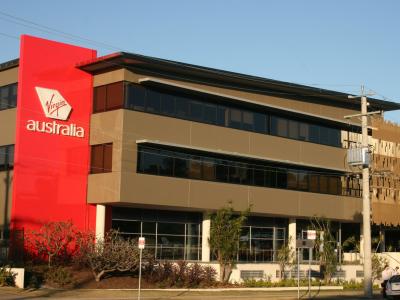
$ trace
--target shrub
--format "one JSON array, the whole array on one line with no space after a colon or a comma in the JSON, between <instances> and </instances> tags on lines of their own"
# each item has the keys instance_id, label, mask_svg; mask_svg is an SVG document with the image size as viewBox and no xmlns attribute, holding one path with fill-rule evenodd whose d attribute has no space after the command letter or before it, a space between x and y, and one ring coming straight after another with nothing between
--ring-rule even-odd
<instances>
[{"instance_id":1,"label":"shrub","mask_svg":"<svg viewBox=\"0 0 400 300\"><path fill-rule=\"evenodd\" d=\"M79 246L80 254L79 252L80 261L84 262L91 268L94 278L98 283L104 275L117 272L134 272L138 270L139 264L139 250L136 241L132 239L125 239L121 237L118 231L112 230L105 234L104 239L95 242L94 237L90 235L83 237L79 242ZM145 251L143 254L143 259L146 260L148 255Z\"/></svg>"},{"instance_id":2,"label":"shrub","mask_svg":"<svg viewBox=\"0 0 400 300\"><path fill-rule=\"evenodd\" d=\"M15 280L16 274L11 271L11 269L4 266L5 267L0 267L0 286L15 286Z\"/></svg>"},{"instance_id":3,"label":"shrub","mask_svg":"<svg viewBox=\"0 0 400 300\"><path fill-rule=\"evenodd\" d=\"M217 273L215 269L213 267L209 266L205 266L203 267L204 271L203 284L205 286L211 286L215 284L216 283L216 279Z\"/></svg>"},{"instance_id":4,"label":"shrub","mask_svg":"<svg viewBox=\"0 0 400 300\"><path fill-rule=\"evenodd\" d=\"M49 268L54 261L62 262L64 264L70 260L76 250L76 238L79 234L79 232L72 223L71 221L63 222L65 221L60 221L56 222L50 222L46 223L38 230L34 230L26 234L26 241L28 253L34 258L37 256L43 260L47 260Z\"/></svg>"},{"instance_id":5,"label":"shrub","mask_svg":"<svg viewBox=\"0 0 400 300\"><path fill-rule=\"evenodd\" d=\"M69 285L73 285L74 283L73 275L72 274L67 268L63 267L53 267L55 268L50 268L46 274L45 275L45 279L46 283L54 284L55 285L60 287L64 287Z\"/></svg>"},{"instance_id":6,"label":"shrub","mask_svg":"<svg viewBox=\"0 0 400 300\"><path fill-rule=\"evenodd\" d=\"M196 263L193 263L187 271L187 286L190 287L198 287L204 279L204 269L200 264Z\"/></svg>"},{"instance_id":7,"label":"shrub","mask_svg":"<svg viewBox=\"0 0 400 300\"><path fill-rule=\"evenodd\" d=\"M187 287L210 286L215 285L217 271L211 266L203 266L197 263L189 265L186 261L179 261L175 264L167 261L162 263L156 263L153 261L149 261L144 267L143 272L143 276L148 282L156 283L161 287Z\"/></svg>"}]
</instances>

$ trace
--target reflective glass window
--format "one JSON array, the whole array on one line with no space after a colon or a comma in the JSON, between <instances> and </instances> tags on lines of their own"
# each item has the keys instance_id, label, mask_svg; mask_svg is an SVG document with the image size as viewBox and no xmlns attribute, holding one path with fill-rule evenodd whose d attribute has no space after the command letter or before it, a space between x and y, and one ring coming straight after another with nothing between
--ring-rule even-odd
<instances>
[{"instance_id":1,"label":"reflective glass window","mask_svg":"<svg viewBox=\"0 0 400 300\"><path fill-rule=\"evenodd\" d=\"M298 185L297 176L297 172L295 171L288 171L287 174L287 187L290 189L297 189Z\"/></svg>"},{"instance_id":2,"label":"reflective glass window","mask_svg":"<svg viewBox=\"0 0 400 300\"><path fill-rule=\"evenodd\" d=\"M267 126L266 128L267 122L267 116L264 114L258 113L254 113L254 131L261 133L267 133Z\"/></svg>"},{"instance_id":3,"label":"reflective glass window","mask_svg":"<svg viewBox=\"0 0 400 300\"><path fill-rule=\"evenodd\" d=\"M243 128L242 127L242 113L239 109L235 109L231 108L230 110L229 108L229 127L239 129Z\"/></svg>"},{"instance_id":4,"label":"reflective glass window","mask_svg":"<svg viewBox=\"0 0 400 300\"><path fill-rule=\"evenodd\" d=\"M176 115L179 117L184 118L188 118L189 114L189 102L187 98L181 97L176 97L175 103L176 107Z\"/></svg>"},{"instance_id":5,"label":"reflective glass window","mask_svg":"<svg viewBox=\"0 0 400 300\"><path fill-rule=\"evenodd\" d=\"M190 101L190 119L193 120L198 121L202 121L203 119L203 105L201 102L195 101Z\"/></svg>"},{"instance_id":6,"label":"reflective glass window","mask_svg":"<svg viewBox=\"0 0 400 300\"><path fill-rule=\"evenodd\" d=\"M146 88L142 86L130 84L126 84L126 98L125 102L126 108L140 111L144 111L145 109Z\"/></svg>"},{"instance_id":7,"label":"reflective glass window","mask_svg":"<svg viewBox=\"0 0 400 300\"><path fill-rule=\"evenodd\" d=\"M299 123L297 121L289 120L288 123L288 137L294 139L299 139Z\"/></svg>"},{"instance_id":8,"label":"reflective glass window","mask_svg":"<svg viewBox=\"0 0 400 300\"><path fill-rule=\"evenodd\" d=\"M222 106L218 106L217 109L217 125L224 126L228 126L228 113L229 111L226 107Z\"/></svg>"},{"instance_id":9,"label":"reflective glass window","mask_svg":"<svg viewBox=\"0 0 400 300\"><path fill-rule=\"evenodd\" d=\"M146 111L148 112L159 113L161 110L161 94L158 92L154 90L147 90L146 97Z\"/></svg>"},{"instance_id":10,"label":"reflective glass window","mask_svg":"<svg viewBox=\"0 0 400 300\"><path fill-rule=\"evenodd\" d=\"M254 129L254 114L251 112L247 111L243 111L243 118L242 129L247 130L253 131Z\"/></svg>"},{"instance_id":11,"label":"reflective glass window","mask_svg":"<svg viewBox=\"0 0 400 300\"><path fill-rule=\"evenodd\" d=\"M207 104L205 105L204 106L204 121L207 123L212 124L216 124L217 122L217 106L211 104Z\"/></svg>"},{"instance_id":12,"label":"reflective glass window","mask_svg":"<svg viewBox=\"0 0 400 300\"><path fill-rule=\"evenodd\" d=\"M196 179L201 179L202 175L202 169L201 158L196 156L192 156L189 162L189 178Z\"/></svg>"},{"instance_id":13,"label":"reflective glass window","mask_svg":"<svg viewBox=\"0 0 400 300\"><path fill-rule=\"evenodd\" d=\"M161 94L161 113L167 115L171 115L171 116L175 114L175 100L174 96L167 94Z\"/></svg>"}]
</instances>

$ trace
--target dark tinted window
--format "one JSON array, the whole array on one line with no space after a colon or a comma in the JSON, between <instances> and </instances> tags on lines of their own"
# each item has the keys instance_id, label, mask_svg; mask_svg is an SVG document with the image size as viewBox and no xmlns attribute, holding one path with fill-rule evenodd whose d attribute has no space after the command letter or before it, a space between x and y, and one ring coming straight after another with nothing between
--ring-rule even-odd
<instances>
[{"instance_id":1,"label":"dark tinted window","mask_svg":"<svg viewBox=\"0 0 400 300\"><path fill-rule=\"evenodd\" d=\"M259 113L254 113L254 131L261 133L267 133L267 119L266 115Z\"/></svg>"},{"instance_id":2,"label":"dark tinted window","mask_svg":"<svg viewBox=\"0 0 400 300\"><path fill-rule=\"evenodd\" d=\"M142 111L146 110L145 109L145 105L146 89L143 87L138 85L126 84L126 88L125 101L126 108L131 109Z\"/></svg>"},{"instance_id":3,"label":"dark tinted window","mask_svg":"<svg viewBox=\"0 0 400 300\"><path fill-rule=\"evenodd\" d=\"M190 101L190 119L193 120L198 121L202 121L203 119L203 105L201 102L195 101Z\"/></svg>"},{"instance_id":4,"label":"dark tinted window","mask_svg":"<svg viewBox=\"0 0 400 300\"><path fill-rule=\"evenodd\" d=\"M259 112L259 111L230 106L228 102L224 105L219 105L212 103L209 99L195 95L187 95L169 90L168 91L156 89L125 82L126 83L115 83L100 87L96 87L94 93L94 112L100 112L120 108L122 104L123 92L125 86L125 108L158 114L221 126L267 134L298 140L317 143L337 147L341 147L341 130L320 125L299 121L285 116L272 115L268 112ZM9 98L9 94L14 92L8 89L3 91L5 98ZM0 103L1 108L5 105Z\"/></svg>"},{"instance_id":5,"label":"dark tinted window","mask_svg":"<svg viewBox=\"0 0 400 300\"><path fill-rule=\"evenodd\" d=\"M107 93L106 106L106 110L118 109L123 107L124 98L123 93L123 82L119 82L108 85L107 86Z\"/></svg>"},{"instance_id":6,"label":"dark tinted window","mask_svg":"<svg viewBox=\"0 0 400 300\"><path fill-rule=\"evenodd\" d=\"M215 124L217 123L217 106L211 104L208 104L204 105L204 119L206 123Z\"/></svg>"},{"instance_id":7,"label":"dark tinted window","mask_svg":"<svg viewBox=\"0 0 400 300\"><path fill-rule=\"evenodd\" d=\"M341 181L341 177L336 175L322 175L328 173L325 171L322 173L298 169L288 169L283 166L277 167L268 165L268 162L250 160L243 158L237 158L231 157L227 160L216 157L212 153L196 154L189 154L190 150L175 148L168 150L151 148L144 146L138 146L138 172L149 174L180 177L185 178L250 185L297 190L338 195L342 195ZM352 193L347 190L343 191L344 195L359 195L359 186Z\"/></svg>"},{"instance_id":8,"label":"dark tinted window","mask_svg":"<svg viewBox=\"0 0 400 300\"><path fill-rule=\"evenodd\" d=\"M161 110L161 94L156 91L151 90L147 90L146 97L146 111L155 113L159 113Z\"/></svg>"},{"instance_id":9,"label":"dark tinted window","mask_svg":"<svg viewBox=\"0 0 400 300\"><path fill-rule=\"evenodd\" d=\"M91 174L110 172L112 171L112 143L107 143L109 144L105 144L95 145L91 146Z\"/></svg>"},{"instance_id":10,"label":"dark tinted window","mask_svg":"<svg viewBox=\"0 0 400 300\"><path fill-rule=\"evenodd\" d=\"M185 155L181 155L182 158L174 158L174 176L186 178L188 177L188 168L189 162Z\"/></svg>"},{"instance_id":11,"label":"dark tinted window","mask_svg":"<svg viewBox=\"0 0 400 300\"><path fill-rule=\"evenodd\" d=\"M16 83L0 87L0 110L15 108L17 104L17 83Z\"/></svg>"},{"instance_id":12,"label":"dark tinted window","mask_svg":"<svg viewBox=\"0 0 400 300\"><path fill-rule=\"evenodd\" d=\"M289 120L288 123L288 137L292 139L299 139L299 123L297 121Z\"/></svg>"},{"instance_id":13,"label":"dark tinted window","mask_svg":"<svg viewBox=\"0 0 400 300\"><path fill-rule=\"evenodd\" d=\"M93 112L102 112L110 110L122 108L124 101L124 82L118 82L107 85L102 86L94 88L93 101Z\"/></svg>"},{"instance_id":14,"label":"dark tinted window","mask_svg":"<svg viewBox=\"0 0 400 300\"><path fill-rule=\"evenodd\" d=\"M161 113L167 115L174 115L175 113L175 100L173 96L171 95L165 94L161 96Z\"/></svg>"},{"instance_id":15,"label":"dark tinted window","mask_svg":"<svg viewBox=\"0 0 400 300\"><path fill-rule=\"evenodd\" d=\"M220 106L218 106L217 111L217 125L224 126L228 126L228 121L227 123L228 117L228 111L229 111L226 107Z\"/></svg>"},{"instance_id":16,"label":"dark tinted window","mask_svg":"<svg viewBox=\"0 0 400 300\"><path fill-rule=\"evenodd\" d=\"M242 125L242 113L239 109L235 109L231 108L230 110L229 108L229 127L234 128L241 129Z\"/></svg>"},{"instance_id":17,"label":"dark tinted window","mask_svg":"<svg viewBox=\"0 0 400 300\"><path fill-rule=\"evenodd\" d=\"M188 118L189 114L189 103L188 99L181 97L177 97L176 100L176 115L179 117L184 118Z\"/></svg>"},{"instance_id":18,"label":"dark tinted window","mask_svg":"<svg viewBox=\"0 0 400 300\"><path fill-rule=\"evenodd\" d=\"M254 113L247 111L243 111L243 118L242 129L247 130L253 131L254 129Z\"/></svg>"}]
</instances>

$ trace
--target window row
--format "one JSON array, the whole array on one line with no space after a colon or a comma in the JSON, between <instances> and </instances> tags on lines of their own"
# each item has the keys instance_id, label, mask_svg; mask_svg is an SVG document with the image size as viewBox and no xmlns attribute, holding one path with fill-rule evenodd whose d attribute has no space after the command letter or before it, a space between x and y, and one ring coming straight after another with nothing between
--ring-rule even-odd
<instances>
[{"instance_id":1,"label":"window row","mask_svg":"<svg viewBox=\"0 0 400 300\"><path fill-rule=\"evenodd\" d=\"M266 134L332 146L341 147L341 130L337 128L331 128L324 126L283 117L263 110L250 109L246 109L233 105L226 100L219 99L220 104L206 96L199 96L189 95L177 92L167 91L163 91L127 82L119 82L94 88L94 112L101 112L114 109L123 108L157 114L220 126Z\"/></svg>"},{"instance_id":2,"label":"window row","mask_svg":"<svg viewBox=\"0 0 400 300\"><path fill-rule=\"evenodd\" d=\"M13 169L14 165L14 145L7 145L5 146L0 146L0 171L4 171Z\"/></svg>"},{"instance_id":3,"label":"window row","mask_svg":"<svg viewBox=\"0 0 400 300\"><path fill-rule=\"evenodd\" d=\"M91 156L90 173L92 174L101 173L112 172L112 143L108 143L106 144L92 145L91 148Z\"/></svg>"},{"instance_id":4,"label":"window row","mask_svg":"<svg viewBox=\"0 0 400 300\"><path fill-rule=\"evenodd\" d=\"M260 161L227 157L222 158L209 153L197 154L193 154L181 149L168 150L138 145L138 172L147 174L177 177L212 181L275 188L288 189L319 193L338 195L351 195L355 194L359 195L360 191L358 190L352 194L349 187L344 184L341 176L334 174L330 174L326 171L322 172L289 168L281 165L279 166Z\"/></svg>"},{"instance_id":5,"label":"window row","mask_svg":"<svg viewBox=\"0 0 400 300\"><path fill-rule=\"evenodd\" d=\"M112 218L112 228L117 230L124 236L135 240L142 236L146 238L146 249L153 254L156 259L181 260L201 260L201 223L184 223L162 222L151 221L145 222L138 220L122 220Z\"/></svg>"},{"instance_id":6,"label":"window row","mask_svg":"<svg viewBox=\"0 0 400 300\"><path fill-rule=\"evenodd\" d=\"M10 109L11 108L15 108L17 104L17 83L16 83L0 87L0 110Z\"/></svg>"}]
</instances>

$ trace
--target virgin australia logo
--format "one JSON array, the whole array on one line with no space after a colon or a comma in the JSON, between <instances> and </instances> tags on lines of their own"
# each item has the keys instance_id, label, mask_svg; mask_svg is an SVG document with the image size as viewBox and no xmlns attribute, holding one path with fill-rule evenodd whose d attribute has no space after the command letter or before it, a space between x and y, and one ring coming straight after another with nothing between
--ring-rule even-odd
<instances>
[{"instance_id":1,"label":"virgin australia logo","mask_svg":"<svg viewBox=\"0 0 400 300\"><path fill-rule=\"evenodd\" d=\"M44 88L40 87L35 87L38 96L42 107L46 116L46 117L61 120L67 120L72 109L69 104L57 90Z\"/></svg>"},{"instance_id":2,"label":"virgin australia logo","mask_svg":"<svg viewBox=\"0 0 400 300\"><path fill-rule=\"evenodd\" d=\"M35 87L37 94L46 117L59 120L67 120L71 112L72 108L69 104L57 90L39 87ZM84 138L84 128L71 123L72 124L62 124L55 122L57 121L48 122L33 120L28 120L26 127L29 131L60 135L77 137Z\"/></svg>"}]
</instances>

